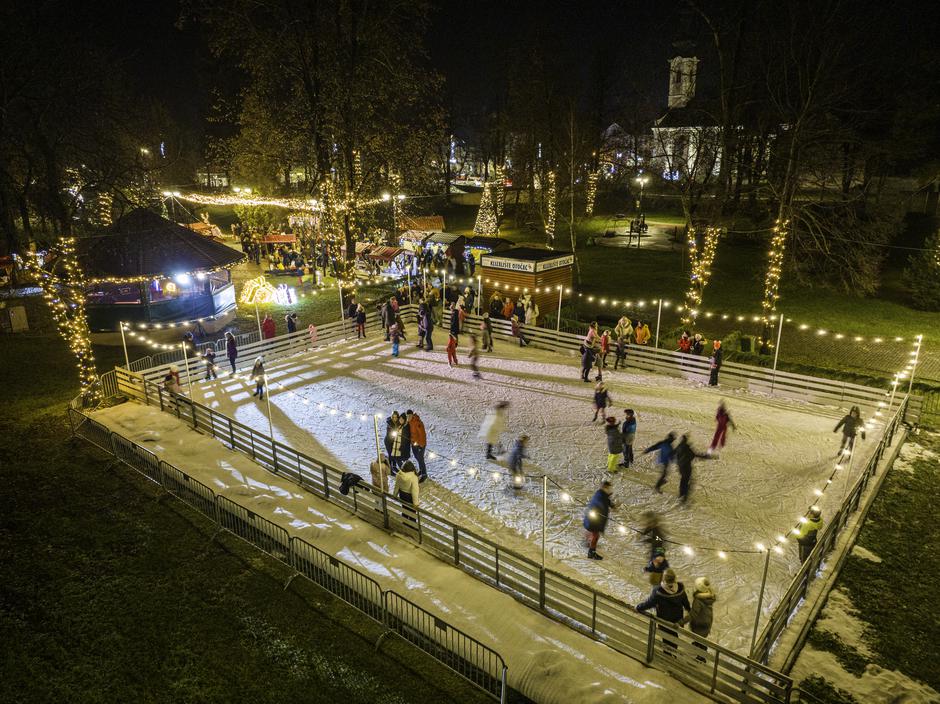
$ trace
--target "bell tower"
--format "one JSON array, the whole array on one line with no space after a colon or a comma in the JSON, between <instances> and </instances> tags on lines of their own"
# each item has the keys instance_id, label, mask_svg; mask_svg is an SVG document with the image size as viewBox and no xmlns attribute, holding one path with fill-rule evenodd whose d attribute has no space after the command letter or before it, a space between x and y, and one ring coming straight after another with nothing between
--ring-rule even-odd
<instances>
[{"instance_id":1,"label":"bell tower","mask_svg":"<svg viewBox=\"0 0 940 704\"><path fill-rule=\"evenodd\" d=\"M695 95L698 57L677 55L670 60L668 99L667 107L672 108L685 107Z\"/></svg>"}]
</instances>

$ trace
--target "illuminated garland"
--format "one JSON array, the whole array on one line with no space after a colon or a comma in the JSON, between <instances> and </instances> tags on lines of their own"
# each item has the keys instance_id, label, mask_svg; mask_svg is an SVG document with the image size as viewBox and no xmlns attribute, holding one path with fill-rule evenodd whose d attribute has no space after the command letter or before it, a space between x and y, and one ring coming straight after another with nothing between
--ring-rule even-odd
<instances>
[{"instance_id":1,"label":"illuminated garland","mask_svg":"<svg viewBox=\"0 0 940 704\"><path fill-rule=\"evenodd\" d=\"M785 219L782 223L778 220L774 226L769 255L768 269L765 278L762 306L764 327L769 327L773 325L773 319L776 313L776 306L779 295L779 282L781 274L788 231L789 221Z\"/></svg>"},{"instance_id":2,"label":"illuminated garland","mask_svg":"<svg viewBox=\"0 0 940 704\"><path fill-rule=\"evenodd\" d=\"M320 199L279 198L234 194L236 195L209 195L163 191L164 197L173 197L180 200L200 205L233 206L263 206L283 208L303 212L322 212L328 208ZM343 203L335 203L331 207L335 210L342 210L348 207L370 207L382 203L382 198L375 198L364 201L357 201L355 206L348 206Z\"/></svg>"},{"instance_id":3,"label":"illuminated garland","mask_svg":"<svg viewBox=\"0 0 940 704\"><path fill-rule=\"evenodd\" d=\"M95 224L101 227L109 227L112 223L112 211L113 197L111 193L106 191L98 192L96 199L94 218Z\"/></svg>"},{"instance_id":4,"label":"illuminated garland","mask_svg":"<svg viewBox=\"0 0 940 704\"><path fill-rule=\"evenodd\" d=\"M683 323L689 326L693 323L702 300L704 290L710 278L712 265L715 256L720 229L706 226L701 252L698 248L698 233L694 227L689 227L688 242L688 247L691 271L689 288L685 296L687 313L683 318Z\"/></svg>"},{"instance_id":5,"label":"illuminated garland","mask_svg":"<svg viewBox=\"0 0 940 704\"><path fill-rule=\"evenodd\" d=\"M504 215L505 197L505 169L501 165L494 168L494 189L493 196L495 211L495 216L497 224L501 223Z\"/></svg>"},{"instance_id":6,"label":"illuminated garland","mask_svg":"<svg viewBox=\"0 0 940 704\"><path fill-rule=\"evenodd\" d=\"M153 273L148 275L125 277L94 277L85 279L85 283L89 284L106 283L122 284L127 283L142 283L161 278L171 278L182 273L199 275L200 274L207 275L218 271L229 270L242 263L247 261L247 255L243 255L240 259L225 265L204 271L194 272Z\"/></svg>"},{"instance_id":7,"label":"illuminated garland","mask_svg":"<svg viewBox=\"0 0 940 704\"><path fill-rule=\"evenodd\" d=\"M545 228L549 247L554 243L556 224L556 201L557 197L556 182L556 175L554 171L548 171L547 178L548 185L546 199L546 205L547 215Z\"/></svg>"},{"instance_id":8,"label":"illuminated garland","mask_svg":"<svg viewBox=\"0 0 940 704\"><path fill-rule=\"evenodd\" d=\"M594 211L598 182L599 178L601 174L600 170L589 171L586 180L586 192L585 217L591 217Z\"/></svg>"},{"instance_id":9,"label":"illuminated garland","mask_svg":"<svg viewBox=\"0 0 940 704\"><path fill-rule=\"evenodd\" d=\"M481 197L481 201L473 231L476 236L499 236L499 230L495 206L493 201L492 186L492 182L487 182L484 186Z\"/></svg>"},{"instance_id":10,"label":"illuminated garland","mask_svg":"<svg viewBox=\"0 0 940 704\"><path fill-rule=\"evenodd\" d=\"M52 257L50 270L43 269L36 254L30 252L24 261L28 270L34 274L43 292L43 296L50 309L60 335L67 343L77 362L81 395L86 405L94 405L101 400L101 387L90 340L90 333L85 310L85 291L87 282L76 257L75 237L61 237L48 256ZM57 268L59 272L50 271Z\"/></svg>"}]
</instances>

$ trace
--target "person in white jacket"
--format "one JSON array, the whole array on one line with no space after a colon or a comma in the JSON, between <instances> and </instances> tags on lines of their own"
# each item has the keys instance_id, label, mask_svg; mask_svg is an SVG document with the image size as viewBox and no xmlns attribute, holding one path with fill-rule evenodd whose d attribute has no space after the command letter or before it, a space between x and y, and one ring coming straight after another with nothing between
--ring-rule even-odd
<instances>
[{"instance_id":1,"label":"person in white jacket","mask_svg":"<svg viewBox=\"0 0 940 704\"><path fill-rule=\"evenodd\" d=\"M478 436L485 444L485 453L486 459L497 459L493 453L493 446L498 444L501 436L506 429L506 413L509 403L505 401L501 401L488 411L481 426Z\"/></svg>"},{"instance_id":2,"label":"person in white jacket","mask_svg":"<svg viewBox=\"0 0 940 704\"><path fill-rule=\"evenodd\" d=\"M525 325L531 327L536 327L540 311L536 302L530 297L527 302L525 310Z\"/></svg>"},{"instance_id":3,"label":"person in white jacket","mask_svg":"<svg viewBox=\"0 0 940 704\"><path fill-rule=\"evenodd\" d=\"M414 464L409 460L404 463L395 477L394 492L403 504L403 508L402 517L409 521L416 521L414 509L419 506L420 482L416 472Z\"/></svg>"}]
</instances>

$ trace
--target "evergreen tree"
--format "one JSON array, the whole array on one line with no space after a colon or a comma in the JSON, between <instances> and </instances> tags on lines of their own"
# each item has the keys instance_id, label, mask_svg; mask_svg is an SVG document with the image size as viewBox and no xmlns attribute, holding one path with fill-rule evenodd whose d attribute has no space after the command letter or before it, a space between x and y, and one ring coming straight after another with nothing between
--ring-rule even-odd
<instances>
[{"instance_id":1,"label":"evergreen tree","mask_svg":"<svg viewBox=\"0 0 940 704\"><path fill-rule=\"evenodd\" d=\"M904 273L904 281L910 289L912 301L915 307L926 310L940 310L940 230L936 230L925 242L924 249L912 256Z\"/></svg>"}]
</instances>

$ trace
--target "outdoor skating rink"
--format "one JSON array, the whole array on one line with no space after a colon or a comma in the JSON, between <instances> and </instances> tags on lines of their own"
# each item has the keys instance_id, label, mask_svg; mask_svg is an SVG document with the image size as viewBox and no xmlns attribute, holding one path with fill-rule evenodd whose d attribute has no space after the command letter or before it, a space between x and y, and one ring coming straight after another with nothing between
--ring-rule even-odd
<instances>
[{"instance_id":1,"label":"outdoor skating rink","mask_svg":"<svg viewBox=\"0 0 940 704\"><path fill-rule=\"evenodd\" d=\"M461 367L449 369L443 344L430 353L403 342L399 359L390 357L390 344L375 336L271 362L268 368L274 437L314 457L369 479L368 466L377 451L371 416L379 412L380 443L384 437L384 417L393 410L413 409L424 419L429 451L441 456L427 461L430 480L421 485L421 506L538 560L541 551L542 481L530 478L521 492L513 489L503 473L496 481L491 473L504 467L484 460L478 431L486 410L501 399L510 402L504 448L522 432L530 436L526 474L550 476L573 497L568 503L552 485L549 490L547 542L550 566L635 604L651 590L643 571L649 549L631 529L622 534L613 521L598 546L604 561L587 560L582 523L584 504L603 478L612 476L618 507L611 519L636 528L642 511L649 509L661 514L668 538L678 544L667 545L667 559L690 591L697 576L708 576L718 593L711 638L731 649L746 652L750 643L764 559L754 544L769 544L793 526L815 500L828 520L883 432L879 424L859 445L851 469L840 471L822 498L814 495L833 471L840 435L831 432L844 410L731 391L650 373L608 370L604 375L615 404L607 411L621 420L626 406L637 411L636 463L632 469L607 474L604 423L591 423L593 383L581 382L578 357L496 342L495 353L481 356L482 380L472 379L463 346L458 351ZM640 452L672 431L689 434L693 446L704 453L712 437L716 407L723 398L737 426L718 460L696 460L688 505L677 500L678 476L674 467L661 496L652 490L658 473L653 454L641 456ZM194 385L194 398L262 432L268 431L268 405L252 397L253 384L225 377ZM771 557L763 614L772 610L798 567L797 548L791 541ZM253 360L243 359L239 370L247 372Z\"/></svg>"}]
</instances>

